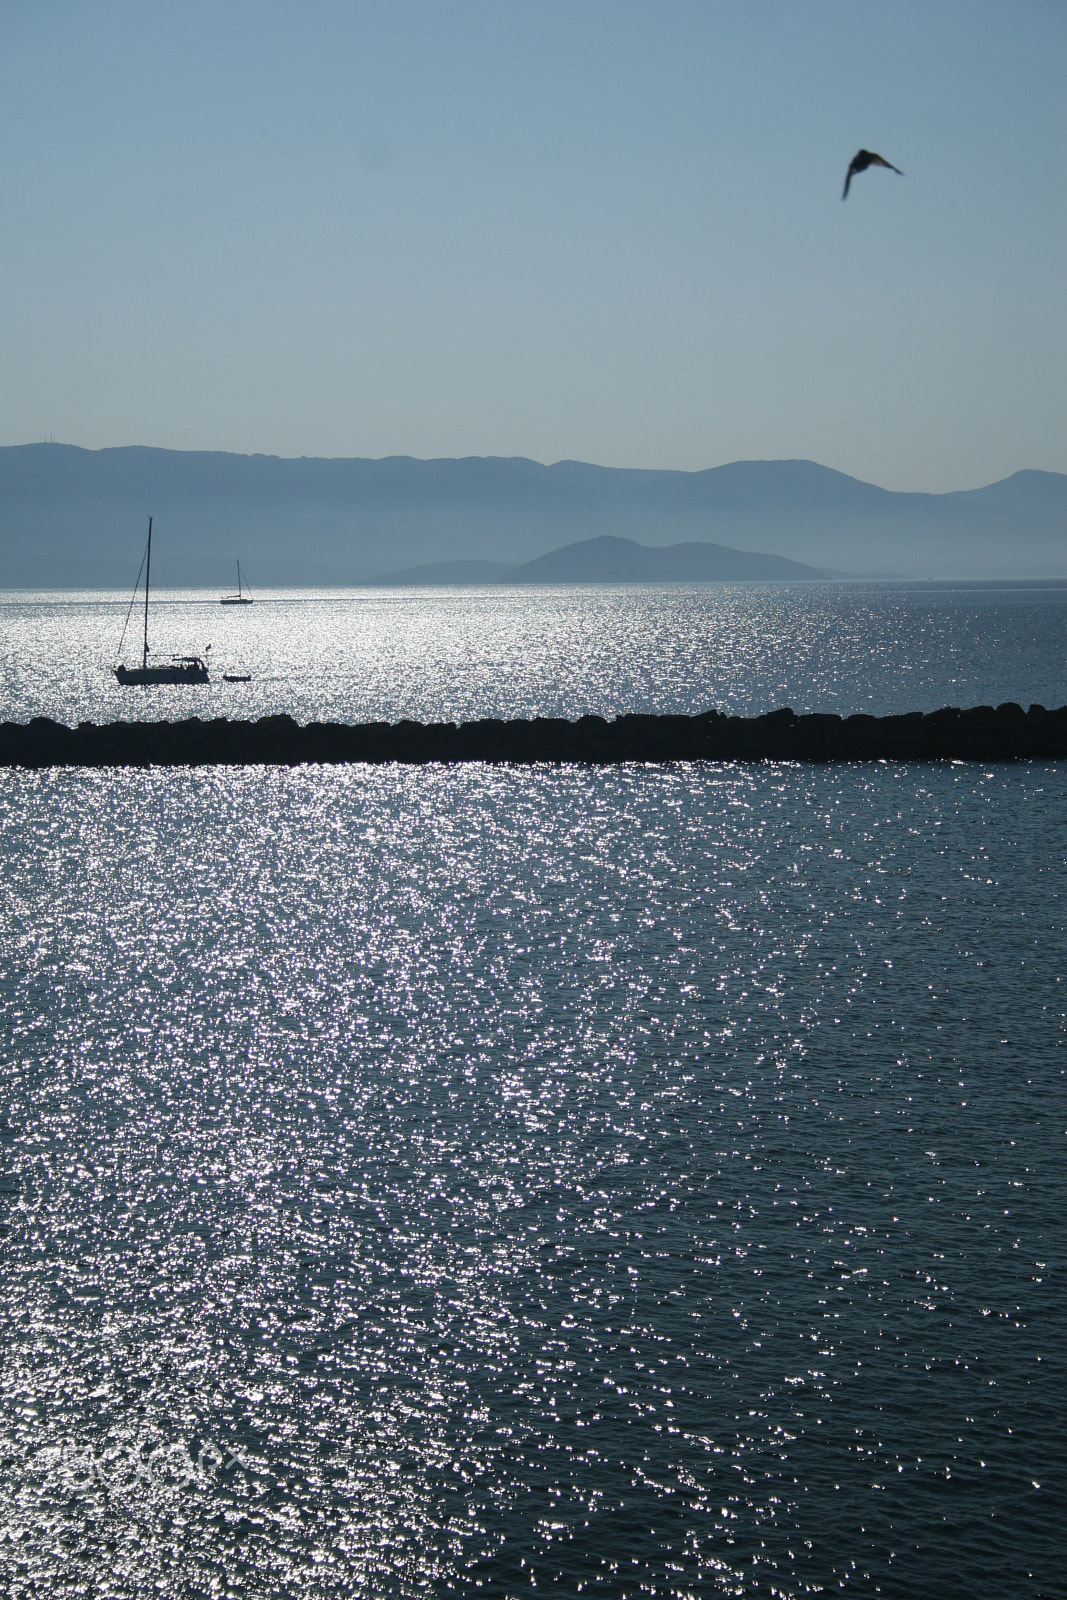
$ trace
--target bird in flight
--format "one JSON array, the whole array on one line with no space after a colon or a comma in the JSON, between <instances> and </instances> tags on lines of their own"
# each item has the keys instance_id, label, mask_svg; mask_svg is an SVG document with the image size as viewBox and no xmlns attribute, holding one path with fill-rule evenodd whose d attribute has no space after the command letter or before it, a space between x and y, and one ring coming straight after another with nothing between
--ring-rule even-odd
<instances>
[{"instance_id":1,"label":"bird in flight","mask_svg":"<svg viewBox=\"0 0 1067 1600\"><path fill-rule=\"evenodd\" d=\"M842 199L847 198L851 181L853 176L864 171L872 165L883 167L903 175L899 169L876 153L861 148L852 159L849 165L845 181Z\"/></svg>"}]
</instances>

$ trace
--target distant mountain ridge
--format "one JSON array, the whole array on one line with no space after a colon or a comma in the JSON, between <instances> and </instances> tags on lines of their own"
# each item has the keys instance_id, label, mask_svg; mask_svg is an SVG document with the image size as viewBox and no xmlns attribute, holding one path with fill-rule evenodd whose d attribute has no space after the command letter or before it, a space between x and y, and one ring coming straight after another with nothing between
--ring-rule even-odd
<instances>
[{"instance_id":1,"label":"distant mountain ridge","mask_svg":"<svg viewBox=\"0 0 1067 1600\"><path fill-rule=\"evenodd\" d=\"M174 583L223 584L228 578L227 562L239 556L252 584L340 584L372 580L401 569L462 561L511 568L605 536L654 548L697 543L853 573L892 570L918 577L1067 576L1067 475L1027 470L979 489L927 496L886 490L809 461L738 462L697 472L607 468L569 460L547 466L522 458L293 459L133 447L98 451L48 444L0 447L0 587L107 586L132 582L148 512L155 516L159 555Z\"/></svg>"}]
</instances>

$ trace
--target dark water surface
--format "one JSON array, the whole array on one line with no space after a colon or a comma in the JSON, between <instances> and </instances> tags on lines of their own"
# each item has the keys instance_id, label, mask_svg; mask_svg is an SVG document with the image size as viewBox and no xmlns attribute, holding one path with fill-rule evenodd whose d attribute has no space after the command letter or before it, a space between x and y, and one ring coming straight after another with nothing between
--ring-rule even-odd
<instances>
[{"instance_id":1,"label":"dark water surface","mask_svg":"<svg viewBox=\"0 0 1067 1600\"><path fill-rule=\"evenodd\" d=\"M1061 1595L1067 1394L1064 904L1067 774L1062 767L925 767L324 770L0 773L2 1342L0 1346L0 1583L10 1595L764 1594Z\"/></svg>"}]
</instances>

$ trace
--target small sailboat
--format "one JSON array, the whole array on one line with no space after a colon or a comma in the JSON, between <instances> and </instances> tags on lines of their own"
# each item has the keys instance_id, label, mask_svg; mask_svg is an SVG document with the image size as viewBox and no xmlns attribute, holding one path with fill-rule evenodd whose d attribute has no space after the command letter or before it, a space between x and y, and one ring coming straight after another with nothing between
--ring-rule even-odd
<instances>
[{"instance_id":1,"label":"small sailboat","mask_svg":"<svg viewBox=\"0 0 1067 1600\"><path fill-rule=\"evenodd\" d=\"M149 666L148 626L152 520L149 516L146 551L142 563L145 569L145 597L143 654L141 667L128 668L121 662L113 670L119 685L146 686L159 684L200 685L209 683L208 667L205 659L195 655L172 657L167 665ZM119 654L121 655L125 635L137 590L136 585L120 641Z\"/></svg>"},{"instance_id":2,"label":"small sailboat","mask_svg":"<svg viewBox=\"0 0 1067 1600\"><path fill-rule=\"evenodd\" d=\"M243 594L240 565L237 559L237 593L221 597L220 604L225 605L249 605L253 604L252 596Z\"/></svg>"}]
</instances>

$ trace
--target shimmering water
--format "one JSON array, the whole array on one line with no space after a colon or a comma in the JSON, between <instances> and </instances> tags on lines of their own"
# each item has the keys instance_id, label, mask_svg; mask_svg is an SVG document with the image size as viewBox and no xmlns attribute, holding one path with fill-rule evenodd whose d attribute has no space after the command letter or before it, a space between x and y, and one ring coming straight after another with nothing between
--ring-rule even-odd
<instances>
[{"instance_id":1,"label":"shimmering water","mask_svg":"<svg viewBox=\"0 0 1067 1600\"><path fill-rule=\"evenodd\" d=\"M1063 1428L1067 1395L1064 902L1067 774L1061 766L868 768L372 769L1 774L3 1323L0 1362L0 1576L11 1595L782 1594L837 1590L906 1595L1062 1595Z\"/></svg>"},{"instance_id":2,"label":"shimmering water","mask_svg":"<svg viewBox=\"0 0 1067 1600\"><path fill-rule=\"evenodd\" d=\"M705 710L712 705L746 715L789 704L796 710L891 712L1012 701L1067 704L1067 587L859 585L649 585L550 589L348 590L320 596L262 593L251 608L220 608L216 594L160 592L153 602L149 640L157 658L211 649L213 684L208 688L119 689L112 675L130 595L12 595L0 596L0 699L5 717L49 716L70 723L127 717L250 716L287 712L300 720L467 720L476 717ZM125 660L140 660L140 619L135 609L126 638ZM226 671L252 674L251 684L225 684Z\"/></svg>"}]
</instances>

